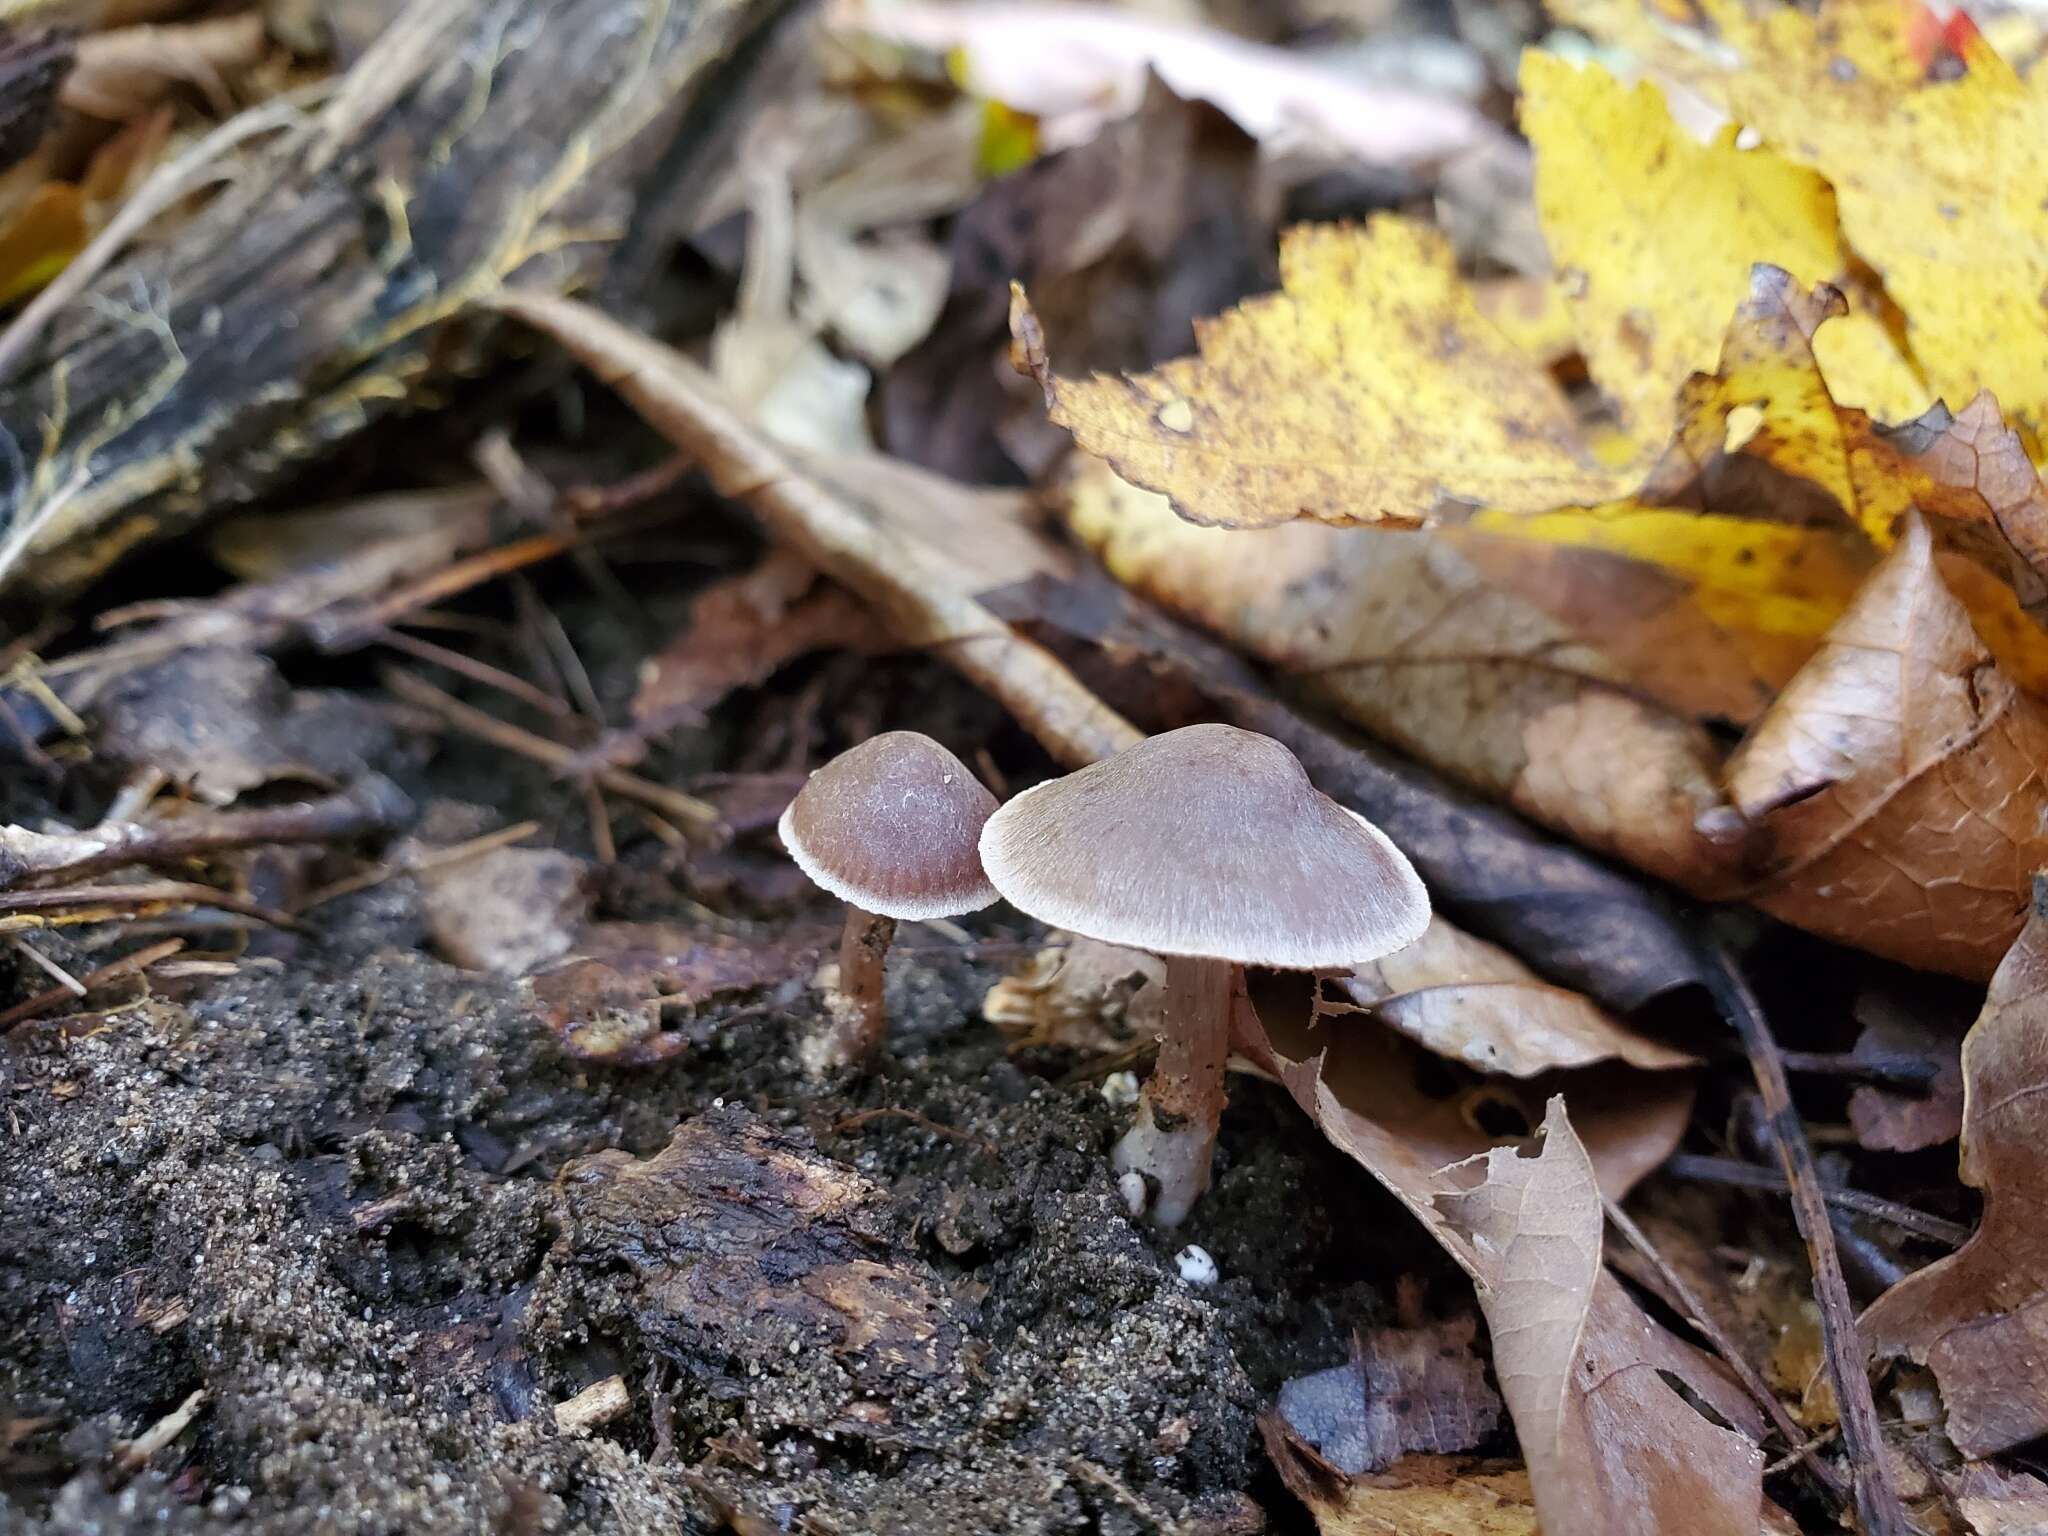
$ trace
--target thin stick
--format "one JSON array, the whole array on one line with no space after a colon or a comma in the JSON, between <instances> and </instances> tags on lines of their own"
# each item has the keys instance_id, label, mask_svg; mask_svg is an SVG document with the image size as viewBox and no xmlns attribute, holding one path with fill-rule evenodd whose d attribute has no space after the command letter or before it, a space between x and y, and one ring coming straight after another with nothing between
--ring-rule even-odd
<instances>
[{"instance_id":1,"label":"thin stick","mask_svg":"<svg viewBox=\"0 0 2048 1536\"><path fill-rule=\"evenodd\" d=\"M577 755L572 748L512 725L456 699L417 676L395 667L381 668L382 681L390 691L406 701L438 714L456 729L561 772L572 771ZM601 767L592 776L596 784L703 830L716 825L721 818L711 804L624 770Z\"/></svg>"},{"instance_id":2,"label":"thin stick","mask_svg":"<svg viewBox=\"0 0 2048 1536\"><path fill-rule=\"evenodd\" d=\"M1954 1247L1969 1239L1971 1228L1861 1191L1828 1186L1822 1190L1827 1203L1843 1210L1884 1221L1916 1236ZM1679 1152L1667 1160L1661 1170L1675 1177L1787 1195L1791 1189L1783 1175L1775 1170L1727 1158Z\"/></svg>"},{"instance_id":3,"label":"thin stick","mask_svg":"<svg viewBox=\"0 0 2048 1536\"><path fill-rule=\"evenodd\" d=\"M514 698L554 718L567 718L573 713L567 704L522 678L448 647L388 627L373 636L377 643L432 665L436 665Z\"/></svg>"},{"instance_id":4,"label":"thin stick","mask_svg":"<svg viewBox=\"0 0 2048 1536\"><path fill-rule=\"evenodd\" d=\"M16 935L12 941L13 948L58 983L59 989L77 997L84 997L88 990L86 985L51 958L44 955L23 937Z\"/></svg>"},{"instance_id":5,"label":"thin stick","mask_svg":"<svg viewBox=\"0 0 2048 1536\"><path fill-rule=\"evenodd\" d=\"M1666 1261L1659 1250L1616 1201L1602 1197L1609 1220L1654 1269L1684 1309L1688 1320L1706 1339L1777 1428L1795 1459L1811 1455L1809 1438L1776 1395L1701 1302L1686 1280ZM1850 1492L1837 1471L1829 1464L1816 1458L1810 1463L1815 1473L1839 1499Z\"/></svg>"},{"instance_id":6,"label":"thin stick","mask_svg":"<svg viewBox=\"0 0 2048 1536\"><path fill-rule=\"evenodd\" d=\"M1808 1248L1827 1361L1839 1410L1844 1452L1851 1470L1854 1508L1863 1536L1912 1536L1913 1531L1884 1459L1884 1441L1856 1323L1813 1153L1791 1097L1786 1071L1763 1011L1731 958L1718 942L1708 937L1700 946L1709 987L1721 1012L1736 1031L1748 1055L1788 1180L1796 1225Z\"/></svg>"},{"instance_id":7,"label":"thin stick","mask_svg":"<svg viewBox=\"0 0 2048 1536\"><path fill-rule=\"evenodd\" d=\"M541 823L529 820L485 834L463 843L431 851L408 861L384 863L333 882L309 894L296 908L298 915L342 896L367 889L403 874L418 874L459 864L520 841L538 831Z\"/></svg>"},{"instance_id":8,"label":"thin stick","mask_svg":"<svg viewBox=\"0 0 2048 1536\"><path fill-rule=\"evenodd\" d=\"M170 907L175 906L211 907L292 931L305 931L290 915L229 892L191 882L163 881L119 886L75 886L44 890L0 892L0 918L76 908ZM6 932L22 926L41 926L37 924L10 924Z\"/></svg>"},{"instance_id":9,"label":"thin stick","mask_svg":"<svg viewBox=\"0 0 2048 1536\"><path fill-rule=\"evenodd\" d=\"M180 937L164 940L116 960L87 974L81 981L82 996L112 980L143 971L182 950L186 941ZM35 995L0 1013L0 1033L4 1033L44 1012L72 995L66 988L56 987Z\"/></svg>"}]
</instances>

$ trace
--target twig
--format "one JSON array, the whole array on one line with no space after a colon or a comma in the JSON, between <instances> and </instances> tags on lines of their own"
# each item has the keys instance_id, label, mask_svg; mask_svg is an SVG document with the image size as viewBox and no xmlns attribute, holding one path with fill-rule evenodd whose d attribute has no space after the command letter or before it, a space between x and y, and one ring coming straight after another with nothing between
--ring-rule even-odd
<instances>
[{"instance_id":1,"label":"twig","mask_svg":"<svg viewBox=\"0 0 2048 1536\"><path fill-rule=\"evenodd\" d=\"M298 915L342 896L368 889L400 875L421 873L453 866L523 840L540 829L540 822L528 820L492 832L459 844L430 851L405 861L384 863L333 882L310 893L296 908Z\"/></svg>"},{"instance_id":2,"label":"twig","mask_svg":"<svg viewBox=\"0 0 2048 1536\"><path fill-rule=\"evenodd\" d=\"M975 1147L993 1157L1000 1156L999 1148L992 1143L954 1127L943 1124L911 1109L900 1107L880 1107L860 1111L835 1121L830 1128L835 1135L859 1128L877 1119L894 1118L906 1120L936 1134L959 1140Z\"/></svg>"},{"instance_id":3,"label":"twig","mask_svg":"<svg viewBox=\"0 0 2048 1536\"><path fill-rule=\"evenodd\" d=\"M1837 1208L1881 1220L1917 1237L1955 1247L1969 1239L1971 1228L1862 1191L1829 1186L1823 1188L1824 1200ZM1681 1152L1668 1159L1661 1169L1675 1177L1782 1194L1789 1194L1789 1184L1778 1171L1733 1159Z\"/></svg>"},{"instance_id":4,"label":"twig","mask_svg":"<svg viewBox=\"0 0 2048 1536\"><path fill-rule=\"evenodd\" d=\"M1681 1276L1615 1200L1602 1197L1609 1220L1654 1269L1684 1309L1690 1322L1706 1339L1777 1428L1795 1460L1809 1457L1813 1448L1806 1433ZM1810 1463L1814 1472L1839 1499L1850 1492L1837 1471L1827 1462L1814 1457Z\"/></svg>"},{"instance_id":5,"label":"twig","mask_svg":"<svg viewBox=\"0 0 2048 1536\"><path fill-rule=\"evenodd\" d=\"M1931 1090L1940 1070L1932 1060L1900 1057L1896 1059L1867 1059L1849 1053L1781 1051L1781 1057L1787 1070L1792 1073L1834 1076L1925 1096Z\"/></svg>"},{"instance_id":6,"label":"twig","mask_svg":"<svg viewBox=\"0 0 2048 1536\"><path fill-rule=\"evenodd\" d=\"M141 1469L153 1456L173 1443L192 1422L208 1393L202 1388L193 1391L174 1409L137 1437L117 1441L112 1449L110 1460L112 1469L119 1476L131 1475Z\"/></svg>"},{"instance_id":7,"label":"twig","mask_svg":"<svg viewBox=\"0 0 2048 1536\"><path fill-rule=\"evenodd\" d=\"M377 643L432 665L438 666L517 699L553 718L565 718L574 713L567 704L522 678L463 653L388 627L373 636Z\"/></svg>"},{"instance_id":8,"label":"twig","mask_svg":"<svg viewBox=\"0 0 2048 1536\"><path fill-rule=\"evenodd\" d=\"M382 776L371 775L346 791L291 805L236 812L195 812L170 820L146 823L117 821L74 833L40 833L17 827L0 827L0 891L30 880L82 877L132 864L162 864L229 849L280 843L319 843L343 840L394 829L411 814L411 802Z\"/></svg>"},{"instance_id":9,"label":"twig","mask_svg":"<svg viewBox=\"0 0 2048 1536\"><path fill-rule=\"evenodd\" d=\"M1796 1225L1808 1248L1827 1361L1839 1411L1844 1451L1851 1470L1854 1508L1863 1536L1914 1536L1885 1460L1883 1436L1850 1299L1813 1154L1792 1100L1784 1065L1759 1004L1725 948L1709 936L1701 944L1708 984L1720 1011L1737 1032L1748 1055L1789 1184Z\"/></svg>"},{"instance_id":10,"label":"twig","mask_svg":"<svg viewBox=\"0 0 2048 1536\"><path fill-rule=\"evenodd\" d=\"M17 935L12 940L13 948L58 983L59 990L81 998L87 994L87 986L55 961L38 950L23 937Z\"/></svg>"},{"instance_id":11,"label":"twig","mask_svg":"<svg viewBox=\"0 0 2048 1536\"><path fill-rule=\"evenodd\" d=\"M379 670L384 685L400 698L438 714L458 730L561 772L572 771L577 755L572 748L520 728L465 704L404 669L388 666ZM622 769L600 768L591 776L598 785L704 831L716 826L720 819L715 806Z\"/></svg>"},{"instance_id":12,"label":"twig","mask_svg":"<svg viewBox=\"0 0 2048 1536\"><path fill-rule=\"evenodd\" d=\"M84 995L112 980L141 972L181 951L187 942L180 937L164 940L116 960L87 974L80 982ZM66 988L55 987L33 996L0 1013L0 1034L34 1018L72 995Z\"/></svg>"},{"instance_id":13,"label":"twig","mask_svg":"<svg viewBox=\"0 0 2048 1536\"><path fill-rule=\"evenodd\" d=\"M176 906L211 907L291 931L304 932L304 927L288 914L236 894L193 882L160 881L118 886L76 886L45 890L0 892L0 931L14 931L22 927L43 926L43 922L26 920L30 914L73 909L136 908L163 910Z\"/></svg>"}]
</instances>

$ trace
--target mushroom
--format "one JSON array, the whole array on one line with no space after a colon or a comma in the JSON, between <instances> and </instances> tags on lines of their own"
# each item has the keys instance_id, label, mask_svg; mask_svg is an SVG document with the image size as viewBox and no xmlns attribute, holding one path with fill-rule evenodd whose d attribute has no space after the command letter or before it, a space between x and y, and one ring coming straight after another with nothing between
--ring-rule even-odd
<instances>
[{"instance_id":1,"label":"mushroom","mask_svg":"<svg viewBox=\"0 0 2048 1536\"><path fill-rule=\"evenodd\" d=\"M1141 1096L1135 1124L1115 1149L1115 1167L1157 1184L1152 1218L1165 1227L1179 1224L1205 1188L1222 1108L1232 1009L1245 966L1308 970L1358 965L1399 949L1420 936L1431 916L1427 893L1405 856L1377 828L1315 789L1292 752L1269 738L1226 725L1205 723L1151 737L1104 761L1020 793L988 820L980 840L986 878L1014 907L1051 925L1111 944L1151 951L1166 961L1164 1028L1158 1063Z\"/></svg>"},{"instance_id":2,"label":"mushroom","mask_svg":"<svg viewBox=\"0 0 2048 1536\"><path fill-rule=\"evenodd\" d=\"M951 752L921 733L894 730L849 749L813 773L780 818L777 831L794 861L815 884L848 904L831 1029L814 1054L817 1067L872 1060L885 1036L884 961L898 921L956 916L988 905L998 896L983 874L976 842L997 803L994 797Z\"/></svg>"}]
</instances>

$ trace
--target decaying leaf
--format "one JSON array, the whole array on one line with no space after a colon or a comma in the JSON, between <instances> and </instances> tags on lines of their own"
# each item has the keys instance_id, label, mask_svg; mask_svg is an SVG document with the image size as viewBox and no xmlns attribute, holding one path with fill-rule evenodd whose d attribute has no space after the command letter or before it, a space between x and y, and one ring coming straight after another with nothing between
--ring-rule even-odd
<instances>
[{"instance_id":1,"label":"decaying leaf","mask_svg":"<svg viewBox=\"0 0 2048 1536\"><path fill-rule=\"evenodd\" d=\"M1524 1078L1614 1058L1649 1071L1695 1066L1699 1059L1641 1035L1576 993L1545 983L1505 949L1458 930L1438 917L1417 941L1389 956L1325 984L1325 991L1367 1008L1379 1020L1435 1052L1479 1070Z\"/></svg>"},{"instance_id":2,"label":"decaying leaf","mask_svg":"<svg viewBox=\"0 0 2048 1536\"><path fill-rule=\"evenodd\" d=\"M1440 234L1384 215L1363 228L1301 225L1282 237L1280 293L1257 298L1196 328L1199 353L1135 378L1066 379L1053 374L1035 318L1021 296L1012 311L1020 354L1044 387L1050 417L1136 485L1163 492L1192 523L1237 528L1267 527L1307 515L1334 524L1418 525L1444 502L1461 501L1524 513L1610 499L1631 485L1631 476L1597 463L1562 392L1542 369L1480 314Z\"/></svg>"},{"instance_id":3,"label":"decaying leaf","mask_svg":"<svg viewBox=\"0 0 2048 1536\"><path fill-rule=\"evenodd\" d=\"M1468 1250L1493 1339L1495 1370L1513 1417L1546 1529L1618 1535L1640 1531L1752 1536L1761 1525L1763 1456L1753 1441L1761 1427L1752 1405L1700 1357L1644 1316L1600 1265L1604 1211L1592 1164L1556 1098L1546 1114L1538 1156L1498 1147L1463 1168L1443 1170L1446 1179L1474 1178L1468 1190L1445 1189L1434 1201L1443 1219ZM1730 1422L1750 1427L1749 1435L1712 1423L1665 1382L1663 1372L1681 1375Z\"/></svg>"},{"instance_id":4,"label":"decaying leaf","mask_svg":"<svg viewBox=\"0 0 2048 1536\"><path fill-rule=\"evenodd\" d=\"M2048 1176L2042 1157L2048 1145L2048 882L2037 878L2029 921L1992 979L1982 1012L1963 1043L1965 1102L1961 1140L1961 1177L1984 1194L1983 1224L1965 1246L1918 1271L1878 1298L1862 1317L1863 1337L1875 1356L1905 1355L1934 1369L1948 1411L1947 1434L1967 1456L1984 1457L2048 1432L2048 1375L2015 1364L2040 1359L2048 1350Z\"/></svg>"},{"instance_id":5,"label":"decaying leaf","mask_svg":"<svg viewBox=\"0 0 2048 1536\"><path fill-rule=\"evenodd\" d=\"M1363 1331L1354 1341L1353 1357L1345 1364L1292 1379L1281 1386L1274 1409L1288 1435L1346 1478L1383 1470L1411 1453L1462 1453L1478 1444L1498 1426L1502 1402L1488 1381L1486 1361L1475 1349L1476 1319L1469 1315L1421 1327L1388 1327Z\"/></svg>"},{"instance_id":6,"label":"decaying leaf","mask_svg":"<svg viewBox=\"0 0 2048 1536\"><path fill-rule=\"evenodd\" d=\"M2010 1470L1985 1463L1967 1464L1953 1481L1955 1503L1975 1536L2032 1536L2048 1527L2048 1484L2030 1473Z\"/></svg>"},{"instance_id":7,"label":"decaying leaf","mask_svg":"<svg viewBox=\"0 0 2048 1536\"><path fill-rule=\"evenodd\" d=\"M944 1409L946 1394L929 1390L949 1383L957 1397L963 1325L937 1274L893 1240L886 1193L864 1178L739 1110L715 1110L680 1125L665 1150L642 1162L621 1151L605 1151L567 1164L560 1178L570 1259L577 1265L630 1270L637 1284L634 1320L649 1349L699 1371L707 1362L738 1367L756 1423L790 1422L860 1437L915 1443ZM816 1421L821 1361L829 1361L843 1398L827 1423Z\"/></svg>"},{"instance_id":8,"label":"decaying leaf","mask_svg":"<svg viewBox=\"0 0 2048 1536\"><path fill-rule=\"evenodd\" d=\"M1915 1151L1956 1139L1960 1132L1965 1099L1960 1049L1964 1024L1936 999L1869 991L1857 999L1854 1014L1863 1027L1851 1055L1880 1068L1909 1064L1927 1075L1918 1089L1903 1089L1875 1083L1860 1084L1851 1094L1847 1112L1860 1145L1874 1150Z\"/></svg>"},{"instance_id":9,"label":"decaying leaf","mask_svg":"<svg viewBox=\"0 0 2048 1536\"><path fill-rule=\"evenodd\" d=\"M837 935L837 928L792 927L772 939L746 939L668 924L614 922L591 924L577 935L572 955L525 983L569 1055L621 1065L647 1065L677 1057L716 1026L716 1016L704 1016L705 1006L719 998L781 986L798 987Z\"/></svg>"},{"instance_id":10,"label":"decaying leaf","mask_svg":"<svg viewBox=\"0 0 2048 1536\"><path fill-rule=\"evenodd\" d=\"M1313 1453L1291 1442L1278 1419L1269 1416L1260 1422L1266 1447L1287 1486L1309 1507L1321 1536L1539 1536L1540 1530L1527 1470L1516 1463L1425 1455L1410 1456L1380 1473L1349 1478L1320 1463Z\"/></svg>"},{"instance_id":11,"label":"decaying leaf","mask_svg":"<svg viewBox=\"0 0 2048 1536\"><path fill-rule=\"evenodd\" d=\"M1935 569L1931 537L1922 519L1912 516L1899 543L1727 768L1730 797L1769 840L1769 874L1751 899L1787 921L1924 967L1968 976L1988 974L2009 947L2025 916L2030 872L2048 862L2048 714L2002 675Z\"/></svg>"},{"instance_id":12,"label":"decaying leaf","mask_svg":"<svg viewBox=\"0 0 2048 1536\"><path fill-rule=\"evenodd\" d=\"M591 904L590 867L585 861L560 850L507 847L419 873L423 912L432 941L448 960L463 967L517 977L569 952Z\"/></svg>"},{"instance_id":13,"label":"decaying leaf","mask_svg":"<svg viewBox=\"0 0 2048 1536\"><path fill-rule=\"evenodd\" d=\"M1013 1037L1019 1046L1054 1046L1087 1051L1105 1051L1158 1034L1163 1018L1165 965L1157 956L1074 935L1053 934L1045 946L1031 953L1018 967L991 987L983 1002L983 1016Z\"/></svg>"},{"instance_id":14,"label":"decaying leaf","mask_svg":"<svg viewBox=\"0 0 2048 1536\"><path fill-rule=\"evenodd\" d=\"M1590 371L1639 440L1660 445L1672 427L1678 388L1691 373L1712 371L1730 315L1745 296L1752 264L1763 261L1788 269L1806 283L1843 281L1852 259L1838 228L1834 196L1823 177L1769 150L1737 148L1737 125L1726 124L1711 143L1702 143L1670 117L1658 88L1646 81L1626 88L1596 65L1577 66L1533 48L1522 56L1520 120L1535 153L1537 201L1550 251ZM1895 420L1918 413L1930 398L1886 330L1874 299L1828 331L1830 378L1856 380L1855 402Z\"/></svg>"},{"instance_id":15,"label":"decaying leaf","mask_svg":"<svg viewBox=\"0 0 2048 1536\"><path fill-rule=\"evenodd\" d=\"M124 672L106 685L90 711L99 751L112 762L159 771L210 804L225 805L246 791L277 780L303 780L331 787L357 778L391 750L391 728L359 695L291 689L269 658L243 649L197 648Z\"/></svg>"}]
</instances>

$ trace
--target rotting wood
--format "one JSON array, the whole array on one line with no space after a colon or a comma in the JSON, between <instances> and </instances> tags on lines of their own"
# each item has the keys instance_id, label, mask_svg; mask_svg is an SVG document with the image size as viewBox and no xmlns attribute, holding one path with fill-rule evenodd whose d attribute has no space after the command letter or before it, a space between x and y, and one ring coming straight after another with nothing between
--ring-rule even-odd
<instances>
[{"instance_id":1,"label":"rotting wood","mask_svg":"<svg viewBox=\"0 0 2048 1536\"><path fill-rule=\"evenodd\" d=\"M643 198L670 215L697 192L699 145L733 113L775 27L801 0L414 0L349 71L317 116L239 157L231 185L183 229L113 265L48 323L15 381L0 387L0 545L23 551L0 587L50 598L74 591L126 552L253 496L445 373L468 364L488 323L472 301L505 285L545 292L600 282L622 239L634 244Z\"/></svg>"}]
</instances>

